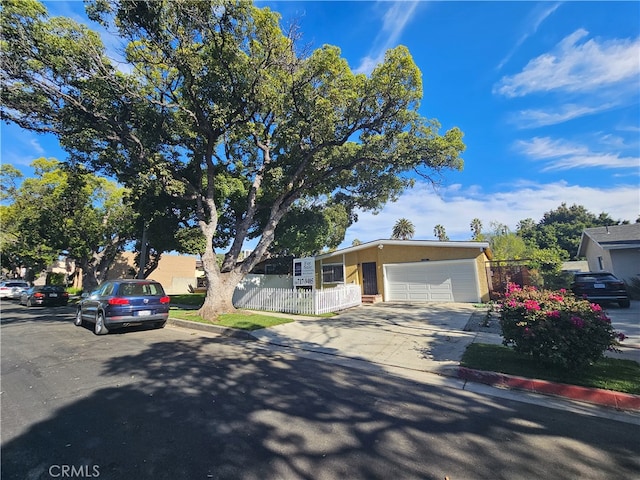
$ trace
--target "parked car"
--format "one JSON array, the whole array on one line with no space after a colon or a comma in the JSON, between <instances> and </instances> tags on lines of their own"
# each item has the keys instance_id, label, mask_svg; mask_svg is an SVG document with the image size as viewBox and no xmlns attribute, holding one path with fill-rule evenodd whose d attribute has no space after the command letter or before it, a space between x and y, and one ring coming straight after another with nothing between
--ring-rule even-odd
<instances>
[{"instance_id":1,"label":"parked car","mask_svg":"<svg viewBox=\"0 0 640 480\"><path fill-rule=\"evenodd\" d=\"M152 280L117 279L104 282L94 291L89 294L83 294L78 306L74 322L76 326L80 326L86 321L94 324L94 334L99 335L106 334L113 329L145 324L151 324L158 328L164 327L169 315L170 298L166 295L161 284Z\"/></svg>"},{"instance_id":2,"label":"parked car","mask_svg":"<svg viewBox=\"0 0 640 480\"><path fill-rule=\"evenodd\" d=\"M13 287L29 289L29 285L26 281L18 280L8 280L6 281L0 282L0 298L4 298L11 297Z\"/></svg>"},{"instance_id":3,"label":"parked car","mask_svg":"<svg viewBox=\"0 0 640 480\"><path fill-rule=\"evenodd\" d=\"M42 286L34 286L22 292L19 302L22 305L29 307L36 305L41 306L45 306L49 305L54 306L65 306L68 304L69 296L64 287L53 285L46 285Z\"/></svg>"},{"instance_id":4,"label":"parked car","mask_svg":"<svg viewBox=\"0 0 640 480\"><path fill-rule=\"evenodd\" d=\"M28 290L29 286L15 286L13 287L12 287L8 297L9 298L13 300L20 300L22 293Z\"/></svg>"},{"instance_id":5,"label":"parked car","mask_svg":"<svg viewBox=\"0 0 640 480\"><path fill-rule=\"evenodd\" d=\"M581 297L595 303L606 302L617 302L621 308L630 308L630 299L624 282L608 272L586 272L584 273L576 273L570 288L577 297Z\"/></svg>"}]
</instances>

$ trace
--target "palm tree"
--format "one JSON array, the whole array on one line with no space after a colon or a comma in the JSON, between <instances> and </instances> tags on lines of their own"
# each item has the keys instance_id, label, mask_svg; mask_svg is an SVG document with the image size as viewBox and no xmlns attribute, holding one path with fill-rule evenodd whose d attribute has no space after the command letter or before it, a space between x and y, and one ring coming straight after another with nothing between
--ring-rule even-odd
<instances>
[{"instance_id":1,"label":"palm tree","mask_svg":"<svg viewBox=\"0 0 640 480\"><path fill-rule=\"evenodd\" d=\"M393 228L391 239L397 239L406 240L412 238L415 232L414 225L409 220L405 218L400 218L396 223Z\"/></svg>"},{"instance_id":2,"label":"palm tree","mask_svg":"<svg viewBox=\"0 0 640 480\"><path fill-rule=\"evenodd\" d=\"M440 241L449 241L449 238L446 233L444 226L443 226L439 224L434 227L434 234L438 239Z\"/></svg>"},{"instance_id":3,"label":"palm tree","mask_svg":"<svg viewBox=\"0 0 640 480\"><path fill-rule=\"evenodd\" d=\"M472 233L472 240L477 241L481 241L483 240L482 229L482 224L480 219L476 218L474 218L471 222L470 226Z\"/></svg>"}]
</instances>

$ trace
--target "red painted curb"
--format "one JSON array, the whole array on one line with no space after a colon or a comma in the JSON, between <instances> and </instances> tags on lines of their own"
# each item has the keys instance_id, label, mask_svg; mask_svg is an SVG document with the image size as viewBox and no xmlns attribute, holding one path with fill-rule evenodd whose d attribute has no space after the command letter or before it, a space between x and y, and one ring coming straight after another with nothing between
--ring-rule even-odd
<instances>
[{"instance_id":1,"label":"red painted curb","mask_svg":"<svg viewBox=\"0 0 640 480\"><path fill-rule=\"evenodd\" d=\"M577 386L521 377L499 373L472 369L464 367L458 367L458 378L505 388L510 388L563 397L618 409L640 411L640 396L602 389Z\"/></svg>"}]
</instances>

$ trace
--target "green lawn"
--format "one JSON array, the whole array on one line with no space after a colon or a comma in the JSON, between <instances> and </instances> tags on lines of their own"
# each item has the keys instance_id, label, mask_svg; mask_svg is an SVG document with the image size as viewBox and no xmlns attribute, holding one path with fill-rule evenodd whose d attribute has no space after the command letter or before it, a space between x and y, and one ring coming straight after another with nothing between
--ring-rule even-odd
<instances>
[{"instance_id":1,"label":"green lawn","mask_svg":"<svg viewBox=\"0 0 640 480\"><path fill-rule=\"evenodd\" d=\"M292 322L292 319L247 312L233 313L220 315L216 322L211 322L202 318L197 314L197 310L193 310L171 307L170 313L170 317L185 320L192 321L200 323L217 325L244 330L255 330Z\"/></svg>"},{"instance_id":2,"label":"green lawn","mask_svg":"<svg viewBox=\"0 0 640 480\"><path fill-rule=\"evenodd\" d=\"M640 364L630 360L615 359L607 357L580 371L573 373L561 367L543 364L531 357L517 353L512 349L504 346L475 343L468 347L461 361L461 366L481 370L497 372L519 376L588 387L605 389L640 395Z\"/></svg>"}]
</instances>

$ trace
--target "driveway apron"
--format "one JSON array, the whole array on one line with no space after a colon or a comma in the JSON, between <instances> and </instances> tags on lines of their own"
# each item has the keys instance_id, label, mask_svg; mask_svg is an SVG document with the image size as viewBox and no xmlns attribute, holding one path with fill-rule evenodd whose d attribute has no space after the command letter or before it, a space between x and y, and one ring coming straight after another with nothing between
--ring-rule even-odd
<instances>
[{"instance_id":1,"label":"driveway apron","mask_svg":"<svg viewBox=\"0 0 640 480\"><path fill-rule=\"evenodd\" d=\"M287 347L371 362L376 364L449 375L454 373L467 346L475 340L477 333L463 331L472 314L486 311L471 304L455 303L384 303L353 308L329 318L306 318L290 323L253 332L253 336L262 341ZM499 344L500 337L495 335L488 340Z\"/></svg>"}]
</instances>

